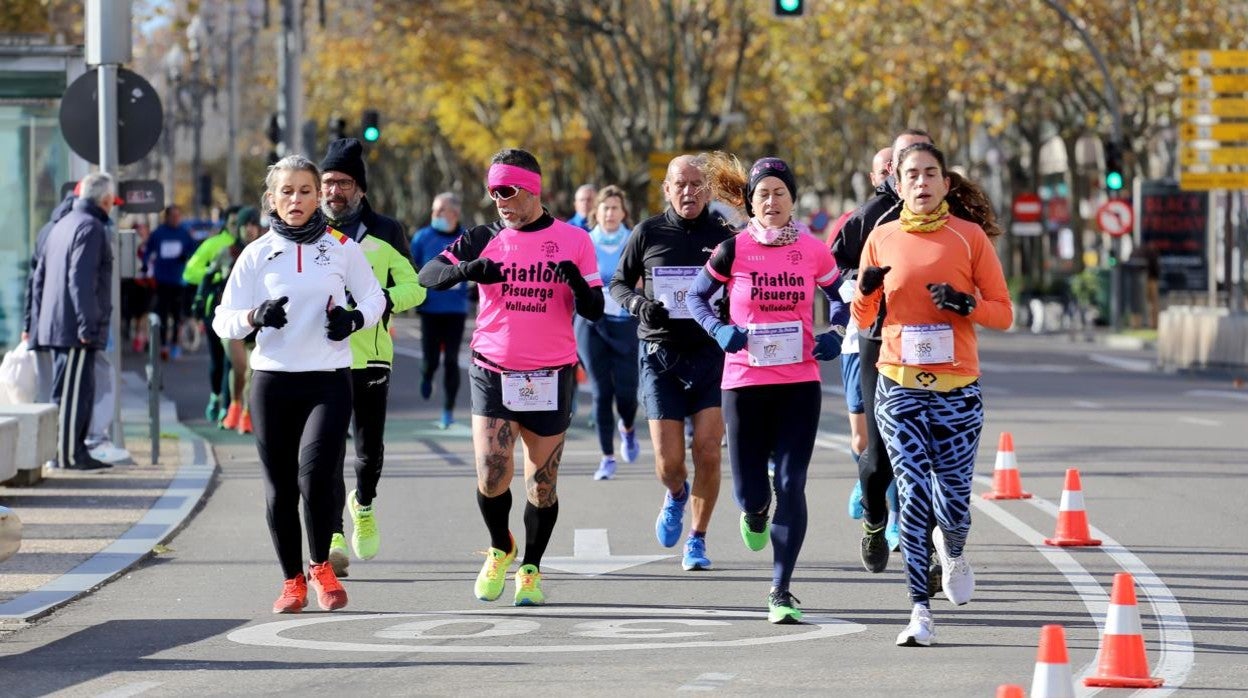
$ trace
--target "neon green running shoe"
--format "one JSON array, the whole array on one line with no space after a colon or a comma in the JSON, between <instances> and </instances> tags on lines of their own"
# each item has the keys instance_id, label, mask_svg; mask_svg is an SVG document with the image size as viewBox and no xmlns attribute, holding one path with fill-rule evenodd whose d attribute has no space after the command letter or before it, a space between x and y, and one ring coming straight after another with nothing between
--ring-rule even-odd
<instances>
[{"instance_id":1,"label":"neon green running shoe","mask_svg":"<svg viewBox=\"0 0 1248 698\"><path fill-rule=\"evenodd\" d=\"M769 539L769 520L765 514L749 514L742 512L740 519L740 529L743 540L747 548L753 551L760 551L764 549Z\"/></svg>"},{"instance_id":2,"label":"neon green running shoe","mask_svg":"<svg viewBox=\"0 0 1248 698\"><path fill-rule=\"evenodd\" d=\"M333 533L328 555L328 559L334 572L336 577L343 578L348 576L347 568L349 564L349 555L347 545L343 533Z\"/></svg>"},{"instance_id":3,"label":"neon green running shoe","mask_svg":"<svg viewBox=\"0 0 1248 698\"><path fill-rule=\"evenodd\" d=\"M537 567L533 565L522 565L518 570L515 576L516 588L514 602L514 606L524 606L541 605L545 603L545 597L541 589L541 575Z\"/></svg>"},{"instance_id":4,"label":"neon green running shoe","mask_svg":"<svg viewBox=\"0 0 1248 698\"><path fill-rule=\"evenodd\" d=\"M352 518L353 528L351 543L357 558L364 560L372 559L377 554L380 543L380 539L375 512L375 504L364 506L359 505L357 499L357 490L352 490L349 494L347 500L350 513Z\"/></svg>"},{"instance_id":5,"label":"neon green running shoe","mask_svg":"<svg viewBox=\"0 0 1248 698\"><path fill-rule=\"evenodd\" d=\"M771 624L796 624L801 621L802 613L797 607L798 600L787 590L772 590L768 597L768 619Z\"/></svg>"},{"instance_id":6,"label":"neon green running shoe","mask_svg":"<svg viewBox=\"0 0 1248 698\"><path fill-rule=\"evenodd\" d=\"M514 536L511 540L511 548L510 552L491 547L486 552L486 559L479 573L474 586L474 594L480 601L494 601L500 596L504 588L506 574L516 555Z\"/></svg>"}]
</instances>

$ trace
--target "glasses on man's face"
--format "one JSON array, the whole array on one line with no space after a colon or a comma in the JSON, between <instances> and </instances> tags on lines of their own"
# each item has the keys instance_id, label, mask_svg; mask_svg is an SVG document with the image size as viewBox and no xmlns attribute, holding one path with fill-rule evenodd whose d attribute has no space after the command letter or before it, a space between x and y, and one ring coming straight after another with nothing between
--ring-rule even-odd
<instances>
[{"instance_id":1,"label":"glasses on man's face","mask_svg":"<svg viewBox=\"0 0 1248 698\"><path fill-rule=\"evenodd\" d=\"M508 200L514 198L521 190L520 188L508 185L500 185L489 190L489 195L495 202Z\"/></svg>"},{"instance_id":2,"label":"glasses on man's face","mask_svg":"<svg viewBox=\"0 0 1248 698\"><path fill-rule=\"evenodd\" d=\"M331 189L335 188L342 192L348 193L354 190L355 182L350 179L329 179L322 182L322 188L327 191Z\"/></svg>"}]
</instances>

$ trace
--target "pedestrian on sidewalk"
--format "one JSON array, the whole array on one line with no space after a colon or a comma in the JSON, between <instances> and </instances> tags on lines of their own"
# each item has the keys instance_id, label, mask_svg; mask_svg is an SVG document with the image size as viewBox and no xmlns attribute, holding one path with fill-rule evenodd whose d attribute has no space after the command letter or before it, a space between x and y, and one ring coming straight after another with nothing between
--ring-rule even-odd
<instances>
[{"instance_id":1,"label":"pedestrian on sidewalk","mask_svg":"<svg viewBox=\"0 0 1248 698\"><path fill-rule=\"evenodd\" d=\"M603 455L594 477L595 481L613 479L617 467L614 442L617 430L621 438L622 460L630 464L638 458L640 449L635 428L639 376L638 365L637 319L611 298L604 298L605 307L603 317L595 322L579 317L575 319L578 353L588 373L593 397L594 422ZM593 241L601 277L608 279L614 274L631 231L627 226L628 212L623 189L610 184L598 193L589 220L591 225L590 236Z\"/></svg>"},{"instance_id":2,"label":"pedestrian on sidewalk","mask_svg":"<svg viewBox=\"0 0 1248 698\"><path fill-rule=\"evenodd\" d=\"M586 232L552 217L541 204L541 168L536 158L525 150L508 148L497 153L491 160L486 188L496 206L501 220L473 228L421 269L420 281L427 288L448 289L467 280L479 284L481 300L471 346L472 429L477 472L477 501L492 543L473 589L480 600L495 601L503 592L507 571L519 552L509 528L515 442L518 437L524 444L524 475L527 500L524 514L525 551L515 578L515 605L539 605L546 602L541 582L540 564L558 516L557 477L571 412L577 358L572 313L595 321L603 315L602 285L592 242Z\"/></svg>"},{"instance_id":3,"label":"pedestrian on sidewalk","mask_svg":"<svg viewBox=\"0 0 1248 698\"><path fill-rule=\"evenodd\" d=\"M420 319L421 346L422 350L420 393L422 398L428 400L432 396L434 375L441 364L443 371L442 410L437 426L443 429L449 428L453 422L453 411L460 384L460 367L458 360L469 306L468 281L462 281L446 290L429 289L425 300L417 309ZM453 192L444 192L434 197L430 223L416 232L411 244L411 254L414 265L418 270L456 241L466 231L461 223L461 199Z\"/></svg>"},{"instance_id":4,"label":"pedestrian on sidewalk","mask_svg":"<svg viewBox=\"0 0 1248 698\"><path fill-rule=\"evenodd\" d=\"M806 532L808 517L805 491L808 467L814 448L822 402L822 388L818 361L834 360L839 354L849 310L836 293L838 274L830 250L793 216L797 182L789 165L777 157L760 158L739 181L750 218L745 230L720 244L691 286L687 303L694 318L726 353L722 382L722 399L736 499L741 509L741 536L749 550L762 550L770 539L773 549L773 579L767 598L769 622L781 624L798 623L802 615L789 587ZM833 307L831 331L814 335L814 298L822 290ZM711 297L725 289L729 307L729 321L723 322L711 305ZM768 522L773 489L775 494L775 514ZM768 477L769 460L774 460L774 480Z\"/></svg>"},{"instance_id":5,"label":"pedestrian on sidewalk","mask_svg":"<svg viewBox=\"0 0 1248 698\"><path fill-rule=\"evenodd\" d=\"M385 310L379 323L351 334L352 430L355 452L354 469L357 487L347 494L340 464L339 477L335 478L335 527L330 546L329 559L337 576L346 576L350 559L344 534L343 509L348 508L353 523L351 546L358 560L372 559L378 552L380 540L374 502L383 467L385 423L394 351L389 322L392 313L405 311L418 305L426 298L409 258L407 241L399 224L372 211L366 204L367 181L362 146L357 139L340 139L331 143L321 164L322 212L335 227L358 243L385 297Z\"/></svg>"},{"instance_id":6,"label":"pedestrian on sidewalk","mask_svg":"<svg viewBox=\"0 0 1248 698\"><path fill-rule=\"evenodd\" d=\"M975 578L964 551L971 524L970 500L976 453L984 419L975 324L1004 331L1012 325L1013 310L1002 269L988 232L998 232L987 200L974 187L962 186L960 210L970 210L976 221L953 215L947 199L952 188L943 153L928 142L901 148L895 162L902 207L899 219L875 229L867 240L858 277L858 292L851 309L861 327L874 321L886 300L875 405L875 416L898 482L903 553L912 608L910 624L897 636L896 645L929 646L935 639L929 601L928 565L931 553L926 532L934 520L932 545L942 564L942 591L957 606L972 600Z\"/></svg>"},{"instance_id":7,"label":"pedestrian on sidewalk","mask_svg":"<svg viewBox=\"0 0 1248 698\"><path fill-rule=\"evenodd\" d=\"M95 354L106 347L113 301L111 284L113 259L108 230L109 214L116 202L114 179L106 173L91 173L80 182L80 196L72 205L72 210L49 231L31 289L35 305L32 327L36 345L53 351L53 395L59 402L58 459L63 468L81 470L98 470L112 466L92 457L86 444L95 395Z\"/></svg>"},{"instance_id":8,"label":"pedestrian on sidewalk","mask_svg":"<svg viewBox=\"0 0 1248 698\"><path fill-rule=\"evenodd\" d=\"M252 358L251 403L257 446L265 480L267 520L286 582L273 608L275 613L297 613L306 605L308 583L317 593L319 606L326 611L345 607L348 597L328 561L335 517L335 480L341 481L343 451L351 413L352 395L350 334L375 324L385 311L386 299L358 243L329 226L320 208L321 176L316 165L301 155L289 155L268 169L263 200L271 218L271 233L244 248L234 265L212 323L219 336L239 340L259 329ZM310 550L310 566L306 579L303 570L299 507L302 498ZM348 308L348 289L356 307Z\"/></svg>"},{"instance_id":9,"label":"pedestrian on sidewalk","mask_svg":"<svg viewBox=\"0 0 1248 698\"><path fill-rule=\"evenodd\" d=\"M664 547L674 547L682 538L684 509L692 499L692 521L681 564L686 571L710 569L712 563L706 553L706 535L721 483L721 444L724 434L720 387L724 357L723 350L698 325L684 303L688 287L720 243L736 234L708 208L720 179L739 169L735 162L720 154L680 155L670 161L663 184L668 210L639 223L631 234L609 288L613 299L640 320L638 336L641 341L640 379L655 456L656 475L666 491L655 526L656 539ZM685 457L685 441L690 440L694 474L691 488ZM685 419L692 417L692 435L686 438Z\"/></svg>"}]
</instances>

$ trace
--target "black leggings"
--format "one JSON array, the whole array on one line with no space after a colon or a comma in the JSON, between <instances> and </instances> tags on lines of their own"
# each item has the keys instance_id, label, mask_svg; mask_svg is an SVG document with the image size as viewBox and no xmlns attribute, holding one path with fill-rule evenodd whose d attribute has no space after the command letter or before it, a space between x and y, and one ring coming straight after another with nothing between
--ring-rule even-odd
<instances>
[{"instance_id":1,"label":"black leggings","mask_svg":"<svg viewBox=\"0 0 1248 698\"><path fill-rule=\"evenodd\" d=\"M225 386L224 377L226 370L225 346L212 327L211 321L204 321L205 334L210 362L209 373L210 393L216 395L228 395L228 391Z\"/></svg>"},{"instance_id":2,"label":"black leggings","mask_svg":"<svg viewBox=\"0 0 1248 698\"><path fill-rule=\"evenodd\" d=\"M354 470L356 478L357 502L363 506L370 506L377 494L377 486L381 477L384 457L384 435L391 370L383 367L367 367L351 371L353 387L353 419L352 430L355 452ZM334 479L336 507L335 533L343 533L343 510L346 504L346 491L344 479L340 477Z\"/></svg>"},{"instance_id":3,"label":"black leggings","mask_svg":"<svg viewBox=\"0 0 1248 698\"><path fill-rule=\"evenodd\" d=\"M774 484L776 503L770 531L773 554L773 588L787 590L806 533L808 517L805 490L808 468L818 427L822 400L821 383L811 382L746 387L724 390L722 399L736 499L740 508L746 513L764 513L767 509L773 492L768 476L768 460L774 456L775 467Z\"/></svg>"},{"instance_id":4,"label":"black leggings","mask_svg":"<svg viewBox=\"0 0 1248 698\"><path fill-rule=\"evenodd\" d=\"M303 572L303 562L299 517L299 500L303 501L303 515L313 564L327 560L335 519L335 479L341 482L341 467L352 402L351 370L344 368L334 371L300 372L253 371L249 401L259 456L264 471L268 526L285 578L291 579Z\"/></svg>"},{"instance_id":5,"label":"black leggings","mask_svg":"<svg viewBox=\"0 0 1248 698\"><path fill-rule=\"evenodd\" d=\"M161 317L160 344L162 348L178 344L179 333L183 312L183 299L184 287L180 285L158 283L156 290L156 312Z\"/></svg>"},{"instance_id":6,"label":"black leggings","mask_svg":"<svg viewBox=\"0 0 1248 698\"><path fill-rule=\"evenodd\" d=\"M422 368L422 380L431 382L443 356L445 357L443 401L443 409L453 410L460 383L460 368L458 362L458 356L464 331L466 315L451 313L447 314L423 313L419 315L421 320Z\"/></svg>"},{"instance_id":7,"label":"black leggings","mask_svg":"<svg viewBox=\"0 0 1248 698\"><path fill-rule=\"evenodd\" d=\"M866 425L866 447L859 459L859 476L863 494L864 521L873 526L884 524L887 518L887 508L886 492L894 477L888 453L875 414L876 391L879 374L876 366L882 342L860 337L860 378Z\"/></svg>"}]
</instances>

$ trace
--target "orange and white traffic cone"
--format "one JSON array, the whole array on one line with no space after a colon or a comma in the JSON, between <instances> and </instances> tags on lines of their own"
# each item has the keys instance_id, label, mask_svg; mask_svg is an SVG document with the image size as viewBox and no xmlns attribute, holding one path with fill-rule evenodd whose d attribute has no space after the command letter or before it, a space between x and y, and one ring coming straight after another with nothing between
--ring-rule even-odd
<instances>
[{"instance_id":1,"label":"orange and white traffic cone","mask_svg":"<svg viewBox=\"0 0 1248 698\"><path fill-rule=\"evenodd\" d=\"M1070 667L1063 626L1054 624L1042 627L1030 694L1030 698L1074 698L1075 694L1074 684Z\"/></svg>"},{"instance_id":2,"label":"orange and white traffic cone","mask_svg":"<svg viewBox=\"0 0 1248 698\"><path fill-rule=\"evenodd\" d=\"M1021 480L1016 461L1012 436L1011 432L1002 432L1000 436L993 477L993 488L990 493L983 495L983 499L994 500L1010 500L1031 498L1032 494L1022 491Z\"/></svg>"},{"instance_id":3,"label":"orange and white traffic cone","mask_svg":"<svg viewBox=\"0 0 1248 698\"><path fill-rule=\"evenodd\" d=\"M1090 537L1079 472L1076 468L1069 468L1066 472L1064 489L1061 498L1054 537L1043 539L1046 545L1067 547L1082 546L1099 546L1102 541Z\"/></svg>"},{"instance_id":4,"label":"orange and white traffic cone","mask_svg":"<svg viewBox=\"0 0 1248 698\"><path fill-rule=\"evenodd\" d=\"M1100 650L1097 673L1083 680L1085 686L1124 688L1151 688L1163 686L1163 678L1150 677L1132 575L1125 573L1115 574Z\"/></svg>"},{"instance_id":5,"label":"orange and white traffic cone","mask_svg":"<svg viewBox=\"0 0 1248 698\"><path fill-rule=\"evenodd\" d=\"M996 698L1025 698L1024 688L1016 684L1001 684L996 691Z\"/></svg>"}]
</instances>

